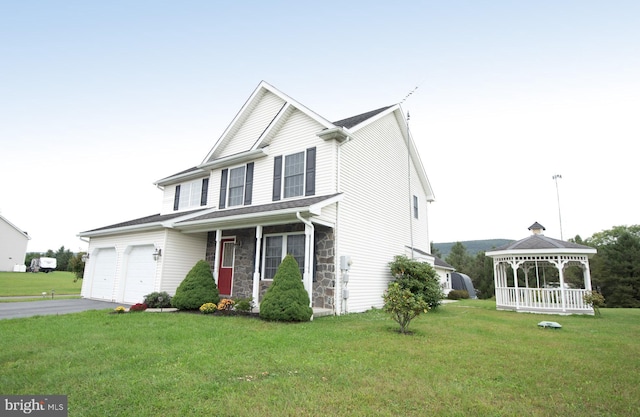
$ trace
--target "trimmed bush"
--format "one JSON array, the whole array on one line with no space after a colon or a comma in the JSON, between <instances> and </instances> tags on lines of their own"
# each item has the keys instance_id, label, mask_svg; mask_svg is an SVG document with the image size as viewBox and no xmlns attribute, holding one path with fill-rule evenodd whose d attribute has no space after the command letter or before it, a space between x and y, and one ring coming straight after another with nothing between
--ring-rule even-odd
<instances>
[{"instance_id":1,"label":"trimmed bush","mask_svg":"<svg viewBox=\"0 0 640 417\"><path fill-rule=\"evenodd\" d=\"M274 277L271 285L268 289L260 305L260 317L266 320L275 321L301 322L305 321L309 321L313 313L310 303L309 297L303 285L298 263L292 255L287 255L281 263Z\"/></svg>"},{"instance_id":2,"label":"trimmed bush","mask_svg":"<svg viewBox=\"0 0 640 417\"><path fill-rule=\"evenodd\" d=\"M145 296L144 303L150 308L166 308L171 307L171 296L166 292L154 292ZM162 297L162 301L159 300L160 297Z\"/></svg>"},{"instance_id":3,"label":"trimmed bush","mask_svg":"<svg viewBox=\"0 0 640 417\"><path fill-rule=\"evenodd\" d=\"M198 310L204 303L212 303L217 304L220 300L219 291L215 282L208 262L200 259L196 264L189 272L177 289L175 295L171 300L172 306L181 310Z\"/></svg>"},{"instance_id":4,"label":"trimmed bush","mask_svg":"<svg viewBox=\"0 0 640 417\"><path fill-rule=\"evenodd\" d=\"M448 293L447 297L448 299L453 300L465 299L469 299L469 295L468 291L464 290L452 290Z\"/></svg>"}]
</instances>

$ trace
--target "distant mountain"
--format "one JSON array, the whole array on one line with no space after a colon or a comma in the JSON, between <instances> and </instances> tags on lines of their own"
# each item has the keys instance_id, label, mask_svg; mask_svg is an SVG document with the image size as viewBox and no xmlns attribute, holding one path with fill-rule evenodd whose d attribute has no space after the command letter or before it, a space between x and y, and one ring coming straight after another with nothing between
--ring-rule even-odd
<instances>
[{"instance_id":1,"label":"distant mountain","mask_svg":"<svg viewBox=\"0 0 640 417\"><path fill-rule=\"evenodd\" d=\"M513 240L505 239L487 239L485 240L479 240L461 241L469 255L474 256L479 252L485 252L509 243L513 242ZM444 243L433 243L434 248L440 251L443 261L447 257L450 252L452 247L456 242L446 242Z\"/></svg>"}]
</instances>

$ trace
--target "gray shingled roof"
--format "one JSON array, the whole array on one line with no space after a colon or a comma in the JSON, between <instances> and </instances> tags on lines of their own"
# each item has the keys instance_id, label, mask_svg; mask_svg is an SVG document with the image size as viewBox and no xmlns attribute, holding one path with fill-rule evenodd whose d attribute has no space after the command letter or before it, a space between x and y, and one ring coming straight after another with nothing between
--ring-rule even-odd
<instances>
[{"instance_id":1,"label":"gray shingled roof","mask_svg":"<svg viewBox=\"0 0 640 417\"><path fill-rule=\"evenodd\" d=\"M515 242L509 243L498 248L490 250L492 252L496 251L515 250L549 249L593 249L591 247L561 240L550 238L540 234L535 234Z\"/></svg>"},{"instance_id":2,"label":"gray shingled roof","mask_svg":"<svg viewBox=\"0 0 640 417\"><path fill-rule=\"evenodd\" d=\"M333 123L334 125L346 128L348 129L355 126L372 117L388 109L393 106L388 106L374 110L358 115L354 116L334 122Z\"/></svg>"},{"instance_id":3,"label":"gray shingled roof","mask_svg":"<svg viewBox=\"0 0 640 417\"><path fill-rule=\"evenodd\" d=\"M178 212L167 214L156 214L119 223L83 232L84 233L109 230L110 229L115 229L124 227L141 225L161 222L183 216L195 213L205 210L206 208L201 209L188 211L186 212Z\"/></svg>"},{"instance_id":4,"label":"gray shingled roof","mask_svg":"<svg viewBox=\"0 0 640 417\"><path fill-rule=\"evenodd\" d=\"M178 222L178 225L190 222L197 221L223 218L226 217L250 214L259 213L265 213L287 209L306 207L334 197L341 193L337 193L332 195L311 197L302 199L283 201L268 204L252 206L248 206L232 209L220 210L209 213L182 221Z\"/></svg>"}]
</instances>

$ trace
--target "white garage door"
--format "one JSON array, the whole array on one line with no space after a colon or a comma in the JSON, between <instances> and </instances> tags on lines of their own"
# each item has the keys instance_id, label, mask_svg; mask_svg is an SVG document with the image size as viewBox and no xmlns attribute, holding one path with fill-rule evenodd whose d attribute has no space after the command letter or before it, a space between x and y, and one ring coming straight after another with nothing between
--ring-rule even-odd
<instances>
[{"instance_id":1,"label":"white garage door","mask_svg":"<svg viewBox=\"0 0 640 417\"><path fill-rule=\"evenodd\" d=\"M90 297L91 298L107 300L111 301L113 297L116 269L116 252L115 248L106 248L102 249L98 249L92 259L94 267Z\"/></svg>"},{"instance_id":2,"label":"white garage door","mask_svg":"<svg viewBox=\"0 0 640 417\"><path fill-rule=\"evenodd\" d=\"M145 295L153 292L154 286L156 267L156 262L153 258L154 246L152 245L133 246L126 256L126 270L124 284L124 302L129 303L142 303Z\"/></svg>"}]
</instances>

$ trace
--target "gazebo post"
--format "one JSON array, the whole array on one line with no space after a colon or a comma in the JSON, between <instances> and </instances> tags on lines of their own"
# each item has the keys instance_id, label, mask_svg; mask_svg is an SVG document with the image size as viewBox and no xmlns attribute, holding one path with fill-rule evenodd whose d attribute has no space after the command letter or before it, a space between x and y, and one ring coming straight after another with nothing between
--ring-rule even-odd
<instances>
[{"instance_id":1,"label":"gazebo post","mask_svg":"<svg viewBox=\"0 0 640 417\"><path fill-rule=\"evenodd\" d=\"M558 262L557 266L559 273L559 278L561 295L562 307L562 312L566 312L566 293L564 281L564 271L565 261L562 260L560 255L558 255Z\"/></svg>"},{"instance_id":2,"label":"gazebo post","mask_svg":"<svg viewBox=\"0 0 640 417\"><path fill-rule=\"evenodd\" d=\"M515 298L516 306L516 310L520 310L520 299L519 294L518 279L517 272L518 268L518 264L515 262L511 264L513 270L514 278Z\"/></svg>"}]
</instances>

